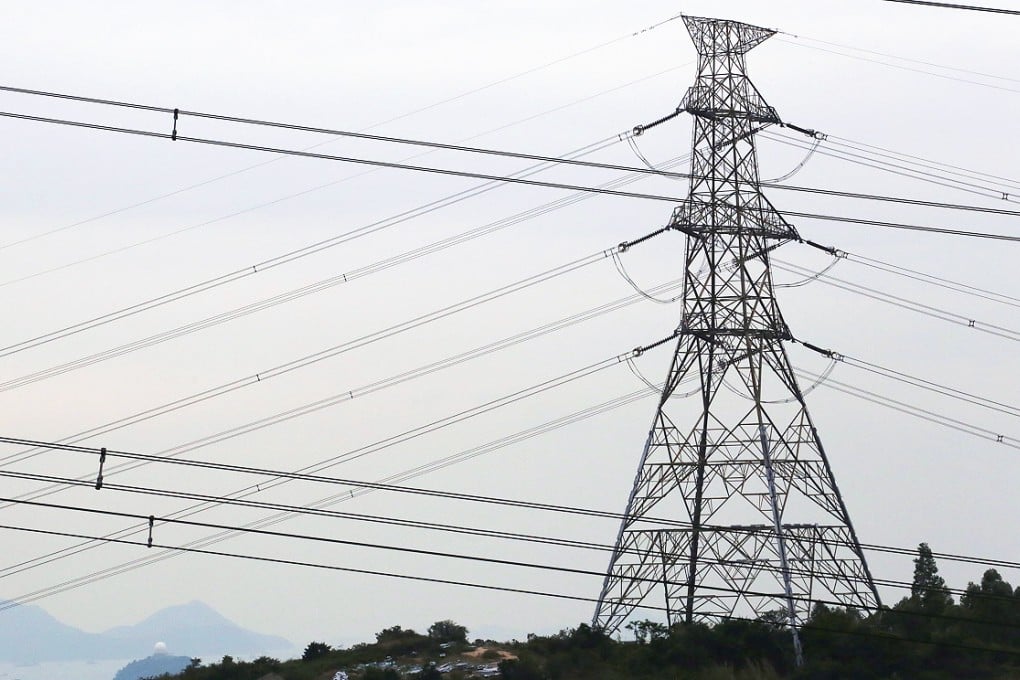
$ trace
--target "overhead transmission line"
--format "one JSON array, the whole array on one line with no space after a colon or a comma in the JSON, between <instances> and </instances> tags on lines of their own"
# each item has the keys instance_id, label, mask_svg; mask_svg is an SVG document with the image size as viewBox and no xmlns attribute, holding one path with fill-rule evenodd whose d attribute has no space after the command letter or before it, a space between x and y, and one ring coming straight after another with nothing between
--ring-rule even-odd
<instances>
[{"instance_id":1,"label":"overhead transmission line","mask_svg":"<svg viewBox=\"0 0 1020 680\"><path fill-rule=\"evenodd\" d=\"M425 521L384 515L356 513L262 501L228 498L192 492L109 483L103 486L104 490L148 496L190 500L251 509L270 510L296 515L345 520L519 542L601 552L613 552L612 545L546 535L529 534L471 526ZM41 481L81 487L91 487L91 482L43 474L5 472L0 475L11 479ZM920 587L912 582L890 579L874 579L880 585L897 589L916 590ZM106 535L102 538L122 538L149 530L143 523L138 531L131 529ZM562 509L576 515L591 512L592 516L602 518L606 513L578 508L567 508ZM929 589L963 596L967 590L945 587ZM211 526L231 534L245 533L246 524L235 529ZM720 559L719 564L731 565L744 563L739 559ZM7 568L1 579L27 570ZM671 525L683 529L689 529L691 524L672 520ZM760 528L747 527L736 531L750 534L760 532ZM26 505L44 507L67 507L27 501ZM796 575L808 575L809 571L795 567L789 570ZM153 517L153 530L163 524L163 519ZM782 568L772 566L764 569L774 573L783 573ZM0 499L0 502L21 503L15 499ZM1012 601L1012 596L1001 596L1003 600ZM625 553L637 552L632 549L623 549ZM493 502L499 499L491 498L482 502ZM171 519L167 524L181 523ZM28 440L12 440L24 444ZM854 578L860 582L867 582L862 578ZM196 526L209 526L198 522Z\"/></svg>"},{"instance_id":2,"label":"overhead transmission line","mask_svg":"<svg viewBox=\"0 0 1020 680\"><path fill-rule=\"evenodd\" d=\"M851 356L840 354L838 360L845 364L866 372L927 391L958 400L996 412L1014 417L1020 418L1020 406L1014 405L991 399L929 380L920 378L915 376Z\"/></svg>"},{"instance_id":3,"label":"overhead transmission line","mask_svg":"<svg viewBox=\"0 0 1020 680\"><path fill-rule=\"evenodd\" d=\"M890 58L922 65L930 66L946 70L993 79L1020 83L1020 78L1009 77L935 62L870 49L848 44L829 41L810 36L780 31L780 33L798 40L803 40L868 54ZM884 62L874 62L894 67L898 67L894 64L888 64ZM788 44L796 44L786 40L778 39ZM799 45L803 47L809 47L806 45ZM975 84L981 84L974 80Z\"/></svg>"},{"instance_id":4,"label":"overhead transmission line","mask_svg":"<svg viewBox=\"0 0 1020 680\"><path fill-rule=\"evenodd\" d=\"M250 314L347 281L346 274L330 278L325 283L320 282L258 302L115 347L0 383L0 392L12 390L145 348ZM964 325L1005 339L1020 340L1020 331L977 320L968 316L939 308L825 274L810 271L793 264L774 259L773 263L777 268L807 277L857 294L946 321ZM565 273L613 256L631 246L626 242L615 248L601 251L536 276L551 276L554 272ZM876 221L816 215L808 213L786 212L790 216L870 224ZM664 228L650 234L657 235L668 229Z\"/></svg>"},{"instance_id":5,"label":"overhead transmission line","mask_svg":"<svg viewBox=\"0 0 1020 680\"><path fill-rule=\"evenodd\" d=\"M1012 195L1007 191L988 186L988 182L984 180L968 181L954 178L944 170L936 172L911 168L902 162L894 162L871 157L858 153L836 149L831 147L827 150L805 145L801 140L768 132L761 132L762 137L791 147L806 150L815 149L814 153L834 158L899 176L922 181L939 186L1011 203L1020 203L1020 197ZM897 201L892 202L912 203L923 206L944 208L953 204L941 204L937 202L913 201L909 200ZM977 212L1014 216L1015 211L998 212L993 209L982 209L978 207ZM830 195L838 196L842 194L834 193ZM985 181L981 185L976 181ZM960 209L969 210L968 206ZM868 152L862 149L857 151Z\"/></svg>"},{"instance_id":6,"label":"overhead transmission line","mask_svg":"<svg viewBox=\"0 0 1020 680\"><path fill-rule=\"evenodd\" d=\"M781 213L786 216L846 223L859 225L880 227L890 229L902 230L985 239L1009 242L1020 242L1020 236L1008 235L989 232L979 232L953 228L903 223L852 217L800 212L796 211L785 210Z\"/></svg>"},{"instance_id":7,"label":"overhead transmission line","mask_svg":"<svg viewBox=\"0 0 1020 680\"><path fill-rule=\"evenodd\" d=\"M558 331L564 328L599 317L640 301L642 296L632 295L584 311L447 357L436 361L383 378L361 386L349 388L320 399L174 447L164 452L182 453L226 440L305 415L446 369ZM402 324L334 348L329 355L336 355L412 328L414 324ZM283 365L266 373L267 380L295 369L309 365L327 357L321 352L301 360ZM618 357L614 357L563 375L553 381L565 380L576 373L585 375L590 370L601 370L617 363ZM36 452L24 452L0 460L5 465L23 461L34 456ZM440 310L440 315L427 315L422 321L448 316L449 310ZM255 383L263 381L262 374L255 374ZM219 394L230 390L238 383L234 382ZM679 284L675 282L662 287L666 289ZM201 394L204 399L210 396L207 391ZM178 402L172 402L173 406L178 406Z\"/></svg>"},{"instance_id":8,"label":"overhead transmission line","mask_svg":"<svg viewBox=\"0 0 1020 680\"><path fill-rule=\"evenodd\" d=\"M606 413L652 395L647 389L640 389L501 437L375 480L375 484L397 484L460 464ZM314 474L353 460L377 453L478 416L524 400L558 386L542 384L464 411L458 412L305 466L292 472ZM290 482L290 479L276 479L249 485L222 496L234 499L244 499ZM319 509L333 506L377 489L360 486L357 491L342 491L310 503L306 507ZM0 568L0 573L32 563L44 564L54 560L48 558L70 556L67 552L82 547L72 546L16 565ZM216 505L202 503L176 511L173 516L194 516ZM291 518L286 513L278 513L253 523L252 526L269 526ZM91 475L77 478L79 483L91 483ZM33 500L42 496L24 494L18 498L27 497ZM126 469L125 465L116 469Z\"/></svg>"},{"instance_id":9,"label":"overhead transmission line","mask_svg":"<svg viewBox=\"0 0 1020 680\"><path fill-rule=\"evenodd\" d=\"M22 440L11 439L7 438L6 441L24 444L39 444L39 446L49 446L49 448L71 450L85 452L99 453L99 450L80 447L69 447L64 444L47 444L44 442L37 442ZM277 471L257 470L252 470L253 475L254 474L274 475ZM203 467L210 467L216 469L227 469L215 464L199 463ZM77 482L81 484L92 483L88 478L82 478ZM905 548L897 548L901 554L910 554ZM180 461L176 464L186 465L190 465L194 463L187 461ZM1017 566L1006 563L998 562L998 566ZM352 480L342 480L337 483L345 483L350 484ZM961 559L961 556L947 556L953 559ZM940 424L948 424L945 422L936 420L932 422L937 422ZM962 558L971 561L977 561L980 559ZM809 373L808 372L807 377L818 377ZM230 470L237 471L239 468L230 467ZM110 456L115 456L120 455L115 453L111 453ZM988 562L984 560L979 560L982 564ZM840 383L848 387L853 387L850 385L846 385L846 383ZM17 473L11 473L11 476L17 476ZM461 494L457 494L457 498L460 498ZM134 455L129 455L129 457L137 457ZM281 475L288 479L286 475ZM266 489L271 486L266 485ZM894 403L898 405L903 403ZM863 391L855 387L853 388ZM346 495L342 497L346 499ZM813 346L808 345L814 349ZM872 546L865 546L870 548Z\"/></svg>"},{"instance_id":10,"label":"overhead transmission line","mask_svg":"<svg viewBox=\"0 0 1020 680\"><path fill-rule=\"evenodd\" d=\"M0 357L5 355L70 335L171 302L294 260L378 229L391 226L392 222L384 220L313 245L212 279L76 324L0 349ZM247 308L238 309L196 323L192 328L196 330L249 313L345 282L357 276L378 271L386 264L398 263L427 253L425 249L435 249L462 242L463 238L459 235L437 243L352 272L343 274L270 299L254 303ZM993 238L1016 240L1020 238L917 225L909 225L879 221L791 212L791 216L820 219L826 219L878 226ZM403 221L418 213L410 211L390 219ZM543 207L535 211L518 214L527 218L546 212ZM170 331L164 339L176 336L176 332L191 332L184 327ZM145 347L148 343L163 341L157 336L139 341ZM478 229L474 233L486 232L487 227L500 226L498 222ZM493 184L487 184L477 189L486 191ZM435 203L425 206L426 211L435 208ZM458 201L467 192L456 195ZM620 178L615 182L624 182L626 178Z\"/></svg>"},{"instance_id":11,"label":"overhead transmission line","mask_svg":"<svg viewBox=\"0 0 1020 680\"><path fill-rule=\"evenodd\" d=\"M597 598L567 595L551 592L515 588L499 585L494 585L380 571L286 559L210 550L194 547L165 545L154 542L150 545L145 541L139 541L121 538L102 537L85 534L6 525L0 525L0 529L45 535L99 541L108 544L115 544L151 548L187 554L197 554L226 557L292 566L312 567L334 571L387 577L415 581L452 585L518 594L527 594L562 599L595 603ZM0 606L0 613L21 604L17 602L11 601ZM640 605L641 608L665 611L665 607L655 607L651 605Z\"/></svg>"},{"instance_id":12,"label":"overhead transmission line","mask_svg":"<svg viewBox=\"0 0 1020 680\"><path fill-rule=\"evenodd\" d=\"M954 82L964 83L1001 91L1020 94L1020 89L960 76L953 75L886 61L858 54L849 54L834 48L838 48L891 58L922 65L1004 81L1020 82L1016 79L977 71L959 68L933 62L916 59L798 35L785 32L780 32L797 40L775 39L780 42L800 48L813 50L909 72L916 73ZM826 47L799 42L802 39L830 46Z\"/></svg>"},{"instance_id":13,"label":"overhead transmission line","mask_svg":"<svg viewBox=\"0 0 1020 680\"><path fill-rule=\"evenodd\" d=\"M1020 181L1015 179L926 158L835 135L826 135L825 143L830 146L845 147L853 151L892 161L905 168L912 166L933 171L939 176L961 177L972 182L979 182L986 186L1003 191L1020 193Z\"/></svg>"},{"instance_id":14,"label":"overhead transmission line","mask_svg":"<svg viewBox=\"0 0 1020 680\"><path fill-rule=\"evenodd\" d=\"M469 239L461 235L440 241L439 246L428 246L384 260L354 272L359 276L342 274L284 293L177 327L58 365L0 383L0 393L21 387L161 343L294 300L304 296L347 283L351 279L380 271ZM611 257L616 253L666 231L660 229L631 243L625 242L614 247L599 251L545 271L504 288L512 291L567 274ZM491 224L470 233L471 238L496 230ZM499 228L515 223L515 221L493 223ZM44 343L56 338L48 338L37 342Z\"/></svg>"},{"instance_id":15,"label":"overhead transmission line","mask_svg":"<svg viewBox=\"0 0 1020 680\"><path fill-rule=\"evenodd\" d=\"M820 282L830 286L933 318L963 326L1007 340L1020 341L1020 330L981 321L975 318L931 305L892 294L878 289L849 281L827 274L816 279ZM774 268L801 276L812 276L814 272L789 262L773 258L771 263Z\"/></svg>"},{"instance_id":16,"label":"overhead transmission line","mask_svg":"<svg viewBox=\"0 0 1020 680\"><path fill-rule=\"evenodd\" d=\"M256 375L256 381L258 379L258 375Z\"/></svg>"},{"instance_id":17,"label":"overhead transmission line","mask_svg":"<svg viewBox=\"0 0 1020 680\"><path fill-rule=\"evenodd\" d=\"M145 566L155 561L176 556L172 554L152 560L138 561L93 574L78 580L76 585L69 587L78 587L97 580ZM999 566L1018 566L1014 563L1009 563L1001 561L940 553L935 555L941 559L947 559ZM894 548L887 546L879 546L863 545L864 549L876 549L886 552L892 552L907 555L913 554L913 550L901 548ZM277 513L266 521L252 523L252 525L272 525L293 516L286 513ZM347 500L356 494L352 491L349 497L347 493L336 494L323 500L328 501L332 504L339 500ZM211 542L207 540L204 544L211 544L229 537L229 533L222 534L218 536L211 537ZM259 486L247 487L250 489L249 496L259 490ZM48 593L63 592L63 588L57 591L50 590ZM459 462L465 458L461 458L453 462ZM642 394L643 390L636 394ZM362 489L368 491L373 489ZM447 457L453 459L457 457Z\"/></svg>"},{"instance_id":18,"label":"overhead transmission line","mask_svg":"<svg viewBox=\"0 0 1020 680\"><path fill-rule=\"evenodd\" d=\"M1003 14L1016 15L1020 16L1020 10L1015 10L996 8L992 7L933 1L934 0L885 0L885 1L905 4L909 4L949 9L956 9L996 13Z\"/></svg>"},{"instance_id":19,"label":"overhead transmission line","mask_svg":"<svg viewBox=\"0 0 1020 680\"><path fill-rule=\"evenodd\" d=\"M620 198L639 199L673 203L679 203L686 199L675 196L627 191L567 183L544 181L505 175L499 175L403 163L308 152L278 147L263 146L220 140L182 136L177 135L176 140L232 148L244 149L340 162L345 162L412 171L555 189L586 192ZM125 128L6 112L0 112L0 116L114 132L166 139L170 139L171 134ZM917 230L983 238L990 238L1008 241L1020 241L1020 236L931 228L916 225ZM682 173L658 173L659 175L685 177ZM873 223L877 226L895 226L894 223ZM824 190L828 195L835 195L829 190ZM877 201L882 199L877 196L870 196ZM645 169L636 167L635 171L640 172ZM775 185L778 189L784 185Z\"/></svg>"},{"instance_id":20,"label":"overhead transmission line","mask_svg":"<svg viewBox=\"0 0 1020 680\"><path fill-rule=\"evenodd\" d=\"M353 239L433 212L504 186L502 182L488 181L484 183L425 203L363 226L279 255L183 289L187 292L194 288L198 293L281 264L286 264L303 257L317 253ZM204 226L294 198L378 171L381 168L373 168L365 171L265 202L215 218L186 226L158 236L152 237L5 281L0 286L4 287L33 279L117 254ZM618 134L581 147L564 155L571 157L580 157L611 146L619 141ZM537 164L511 174L516 177L529 177L554 167L550 164ZM430 152L409 156L406 160L422 157ZM176 294L161 296L170 297Z\"/></svg>"},{"instance_id":21,"label":"overhead transmission line","mask_svg":"<svg viewBox=\"0 0 1020 680\"><path fill-rule=\"evenodd\" d=\"M516 594L522 594L589 603L597 603L597 598L569 595L561 593L509 587L504 585L495 585L364 569L240 553L234 553L176 546L158 545L154 543L152 547L183 553L198 554L261 562L383 577L420 582L449 585ZM832 629L809 622L802 630L843 636L876 638L891 642L899 642L929 646L945 647L1012 656L1018 654L1010 650L917 638L902 637L849 629ZM45 535L78 538L90 538L88 535L18 526L0 525L0 529ZM147 542L122 539L106 539L107 543L149 548ZM732 616L719 616L724 621L741 621L761 624L761 620ZM636 604L635 609L665 612L667 608L644 604ZM18 605L11 603L6 608Z\"/></svg>"},{"instance_id":22,"label":"overhead transmission line","mask_svg":"<svg viewBox=\"0 0 1020 680\"><path fill-rule=\"evenodd\" d=\"M169 403L159 407L155 407L80 433L69 438L79 442L84 437L102 434L164 414L263 381L287 371L304 366L334 355L334 350L347 350L361 341L354 341L288 363L283 365L256 373L246 378L224 384ZM433 313L414 319L415 325L437 318L438 313ZM439 311L445 315L459 307L455 305ZM365 340L378 336L373 334L360 339ZM399 329L399 325L386 330L391 331ZM843 254L852 257L861 257L850 254ZM388 332L381 337L388 337Z\"/></svg>"},{"instance_id":23,"label":"overhead transmission line","mask_svg":"<svg viewBox=\"0 0 1020 680\"><path fill-rule=\"evenodd\" d=\"M487 182L345 232L249 265L122 308L15 343L0 348L0 358L138 314L269 270L403 223L495 189L501 185L496 182ZM582 192L574 193L474 228L316 282L284 294L300 296L303 291L312 293L381 271L538 217L589 199L592 195ZM621 176L607 182L602 186L613 187L626 186L641 178ZM687 155L668 160L664 165L672 167L684 161ZM265 304L275 298L268 298L253 304ZM537 166L527 169L536 171L542 166Z\"/></svg>"},{"instance_id":24,"label":"overhead transmission line","mask_svg":"<svg viewBox=\"0 0 1020 680\"><path fill-rule=\"evenodd\" d=\"M519 559L500 558L484 555L459 553L399 545L386 544L315 535L247 528L239 526L179 519L159 518L159 524L211 529L276 538L293 539L323 544L388 551L436 558L460 560L493 565L514 567L584 576L604 576L601 572L583 568L532 562ZM157 518L133 513L59 504L24 502L31 507L123 519L148 520L150 531L145 544L148 548L155 544L153 526ZM942 620L953 620L1012 628L1020 628L1017 624L1011 622L974 619L933 612L917 612L918 616ZM843 602L799 595L794 597L795 601L841 607ZM683 585L677 582L665 581L656 577L636 577L636 580L667 585ZM749 591L741 594L758 597L781 597L779 593L773 594L763 591ZM711 590L723 593L731 592L724 586L707 586ZM909 588L913 585L899 582L902 587Z\"/></svg>"},{"instance_id":25,"label":"overhead transmission line","mask_svg":"<svg viewBox=\"0 0 1020 680\"><path fill-rule=\"evenodd\" d=\"M55 97L90 103L139 109L178 116L188 116L226 122L275 128L388 143L423 147L433 150L446 150L589 168L613 170L683 179L690 179L690 173L667 172L653 167L631 166L471 146L358 132L204 112L183 110L6 86L0 86L0 91L4 90L46 97ZM31 116L9 112L0 112L4 116L32 121L76 126L121 133L250 149L356 163L365 163L384 167L482 178L475 174L464 175L452 170L322 154L307 154L303 151L242 144L221 140L187 137L176 134L100 125L86 122ZM809 187L792 187L779 182L763 182L761 186L769 188L823 193L833 195L911 203L910 199L816 189ZM975 206L966 206L916 200L916 204L959 210L996 211ZM650 195L611 194L634 198L648 198L678 202L681 198ZM636 126L634 133L639 134L652 126ZM560 189L565 186L555 183L540 184ZM782 141L781 137L765 132L766 136ZM999 214L1020 214L1015 211L1005 211ZM679 109L669 117L683 112ZM501 181L514 181L510 177Z\"/></svg>"},{"instance_id":26,"label":"overhead transmission line","mask_svg":"<svg viewBox=\"0 0 1020 680\"><path fill-rule=\"evenodd\" d=\"M179 336L177 332L184 333L237 317L302 295L321 291L330 286L348 282L360 277L464 241L538 214L543 214L568 202L583 200L584 194L559 200L525 213L501 220L379 262L319 282L276 298L263 301L208 319L197 326L189 325L152 337L150 343L144 343L136 348ZM1020 300L998 293L843 251L839 251L839 256L874 268L960 292L1016 306ZM171 301L167 295L146 303L133 306L0 349L1 357L114 321ZM183 290L176 299L192 294L196 287ZM84 365L100 358L96 356ZM260 379L257 373L251 380ZM812 281L820 276L810 276Z\"/></svg>"},{"instance_id":27,"label":"overhead transmission line","mask_svg":"<svg viewBox=\"0 0 1020 680\"><path fill-rule=\"evenodd\" d=\"M854 263L898 276L989 301L1013 307L1020 307L1020 298L984 288L937 276L877 259L846 251L840 251L840 257Z\"/></svg>"},{"instance_id":28,"label":"overhead transmission line","mask_svg":"<svg viewBox=\"0 0 1020 680\"><path fill-rule=\"evenodd\" d=\"M610 411L651 395L645 388L596 405L457 453L388 476L375 482L383 484L398 484L475 458ZM315 472L324 470L351 459L366 455L418 437L464 419L459 414L353 450L341 455L301 468L298 472ZM35 600L88 585L94 582L179 556L174 553L167 552L153 557L137 559L79 577L50 588L31 594ZM0 577L40 566L84 552L103 544L87 541L0 569ZM341 491L306 505L311 508L327 508L376 490L372 488L360 488L356 491ZM249 486L229 494L229 498L247 498L263 491L286 483L290 480L274 480L266 483ZM245 525L259 527L276 525L292 518L290 513L278 512ZM190 543L199 546L214 545L233 536L228 532L222 532ZM174 516L192 516L214 506L210 504L197 504L176 512ZM136 531L129 530L109 536L132 536ZM463 417L471 417L473 413L466 413Z\"/></svg>"},{"instance_id":29,"label":"overhead transmission line","mask_svg":"<svg viewBox=\"0 0 1020 680\"><path fill-rule=\"evenodd\" d=\"M620 36L493 81L377 122L360 130L366 131L378 128L442 106L515 80L626 40L640 36L678 19L681 15L675 15L628 34ZM283 159L275 158L248 166L193 184L125 206L39 234L13 242L0 245L0 250L89 223L170 197L277 162ZM681 67L676 67L651 75L550 110L521 119L514 123L491 129L467 139L473 139L540 116L652 78ZM310 150L331 143L336 139L317 143L306 148Z\"/></svg>"},{"instance_id":30,"label":"overhead transmission line","mask_svg":"<svg viewBox=\"0 0 1020 680\"><path fill-rule=\"evenodd\" d=\"M256 381L258 378L258 376L256 376ZM251 430L247 430L245 431L249 431ZM219 440L218 438L217 440Z\"/></svg>"},{"instance_id":31,"label":"overhead transmission line","mask_svg":"<svg viewBox=\"0 0 1020 680\"><path fill-rule=\"evenodd\" d=\"M975 425L932 410L920 407L830 378L822 381L821 386L909 415L973 436L1014 449L1020 450L1020 438L1005 435L1000 432ZM797 375L806 379L816 379L821 377L809 371L796 370Z\"/></svg>"},{"instance_id":32,"label":"overhead transmission line","mask_svg":"<svg viewBox=\"0 0 1020 680\"><path fill-rule=\"evenodd\" d=\"M289 194L214 218L176 229L167 233L118 247L19 277L0 283L2 287L26 281L127 251L199 228L318 191L352 179L358 178L377 172L381 168L373 168L358 173ZM684 66L675 66L648 76L548 109L487 130L461 140L466 142L570 107L670 72ZM621 135L615 135L602 142L592 144L564 155L569 156L585 155L619 142ZM411 160L431 154L432 150L407 156L404 160ZM459 192L445 198L452 199L464 192ZM328 142L324 142L307 148L316 148ZM267 161L250 167L256 167L274 161ZM418 207L423 209L432 203ZM603 143L607 146L598 146Z\"/></svg>"},{"instance_id":33,"label":"overhead transmission line","mask_svg":"<svg viewBox=\"0 0 1020 680\"><path fill-rule=\"evenodd\" d=\"M391 337L395 334L431 323L483 302L493 297L511 292L515 286L511 284L419 316L407 321L266 369L238 379L207 388L189 395L74 434L64 438L63 442L74 443L136 424L255 385L260 384L280 375L309 366L342 353L365 345L376 340ZM593 318L641 301L642 295L630 295L562 319L548 326L563 325L577 319ZM653 287L652 292L656 294L674 289L682 283L679 279ZM32 451L0 458L0 464L20 461ZM518 283L525 285L529 278Z\"/></svg>"},{"instance_id":34,"label":"overhead transmission line","mask_svg":"<svg viewBox=\"0 0 1020 680\"><path fill-rule=\"evenodd\" d=\"M297 473L316 473L360 457L371 454L516 402L583 377L591 372L582 369L443 418L301 468ZM646 394L645 389L548 422L425 465L391 475L377 483L402 482L531 438L627 404ZM153 563L151 558L94 573L74 580L75 587ZM231 497L247 497L290 481L286 479L277 479L243 488L233 493ZM89 549L89 545L72 547L29 561L44 564ZM312 503L317 507L325 507L351 499L359 493L344 491ZM270 526L290 518L287 513L277 513L254 523L249 526ZM190 516L211 508L213 504L198 504L177 512L176 516ZM211 544L227 539L229 534L201 539L197 544ZM186 451L185 447L177 446L162 452L172 457ZM143 461L114 468L123 470L147 464ZM56 492L60 486L54 486L46 493L29 496L34 499ZM61 588L48 590L49 594L65 591ZM364 487L361 492L373 490Z\"/></svg>"},{"instance_id":35,"label":"overhead transmission line","mask_svg":"<svg viewBox=\"0 0 1020 680\"><path fill-rule=\"evenodd\" d=\"M0 436L0 443L45 448L52 451L84 454L98 461L103 454L111 458L149 462L232 473L335 485L495 505L612 520L624 519L624 515L618 512L485 495L446 491L300 473L198 460L189 460L106 448L78 446L35 440ZM100 489L202 501L206 504L227 504L264 509L285 510L290 514L303 514L350 519L365 518L370 521L380 521L418 527L430 526L475 532L495 536L504 532L487 532L481 529L441 523L431 523L382 516L332 512L313 507L288 505L261 501L248 501L229 495L210 495L111 483L104 479ZM0 476L16 479L51 480L66 486L92 487L96 478L72 478L30 473L3 471ZM939 553L932 554L939 558L1020 569L1020 561L1015 561ZM541 541L579 547L612 550L612 545L540 536ZM635 521L669 525L679 528L691 528L690 522L662 517L644 517ZM872 551L899 554L915 554L916 549L882 545L865 544L865 548ZM750 534L773 530L768 525L735 528L739 532ZM5 503L34 505L37 501L12 498L0 500ZM506 533L519 538L536 538L531 536ZM812 542L812 537L803 537L803 541ZM646 394L643 389L635 394Z\"/></svg>"},{"instance_id":36,"label":"overhead transmission line","mask_svg":"<svg viewBox=\"0 0 1020 680\"><path fill-rule=\"evenodd\" d=\"M250 276L395 225L490 190L499 184L489 182L419 207L283 254L120 309L0 348L1 357L140 313ZM333 284L344 283L367 272L379 271L385 263L406 261L410 255L423 255L446 246L464 242L468 234L480 235L522 220L545 214L549 211L579 201L584 192L576 192L572 197L555 201L473 230L344 274L334 278ZM879 226L978 236L976 232L875 221L860 221L832 216L825 218ZM926 205L932 202L823 190L804 187L786 187L798 191L810 191L823 194L848 195L855 198L875 198ZM636 181L635 177L620 177L601 186L616 187ZM329 283L328 279L308 285L306 291L317 292ZM666 161L663 167L671 167L683 161L683 156ZM805 213L791 213L791 215L812 218L826 217ZM974 206L954 206L963 209L981 209ZM1015 212L989 209L992 213ZM980 234L981 237L993 238L997 235ZM300 294L299 290L284 295Z\"/></svg>"}]
</instances>

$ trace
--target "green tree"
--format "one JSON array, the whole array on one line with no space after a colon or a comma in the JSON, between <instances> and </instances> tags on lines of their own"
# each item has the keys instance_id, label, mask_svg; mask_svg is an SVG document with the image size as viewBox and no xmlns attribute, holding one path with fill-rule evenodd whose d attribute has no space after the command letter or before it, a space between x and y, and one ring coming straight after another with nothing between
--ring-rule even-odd
<instances>
[{"instance_id":1,"label":"green tree","mask_svg":"<svg viewBox=\"0 0 1020 680\"><path fill-rule=\"evenodd\" d=\"M328 644L320 642L312 642L307 645L302 656L302 660L309 661L323 657L330 653L332 649Z\"/></svg>"},{"instance_id":2,"label":"green tree","mask_svg":"<svg viewBox=\"0 0 1020 680\"><path fill-rule=\"evenodd\" d=\"M630 630L639 644L644 644L650 641L662 639L668 636L669 630L664 624L648 620L641 621L631 621L626 625L626 629Z\"/></svg>"},{"instance_id":3,"label":"green tree","mask_svg":"<svg viewBox=\"0 0 1020 680\"><path fill-rule=\"evenodd\" d=\"M450 620L444 620L433 623L428 630L428 637L439 642L467 642L468 629Z\"/></svg>"},{"instance_id":4,"label":"green tree","mask_svg":"<svg viewBox=\"0 0 1020 680\"><path fill-rule=\"evenodd\" d=\"M938 573L938 567L928 544L923 542L918 545L918 556L914 560L914 574L911 589L911 599L922 612L933 614L942 614L954 603L944 580Z\"/></svg>"},{"instance_id":5,"label":"green tree","mask_svg":"<svg viewBox=\"0 0 1020 680\"><path fill-rule=\"evenodd\" d=\"M972 626L973 633L978 637L1002 641L1008 640L1020 644L1020 599L1015 596L1012 585L1005 581L996 569L988 569L984 573L980 584L970 583L961 599L961 610L976 622Z\"/></svg>"},{"instance_id":6,"label":"green tree","mask_svg":"<svg viewBox=\"0 0 1020 680\"><path fill-rule=\"evenodd\" d=\"M397 625L384 629L376 634L377 643L382 643L396 641L404 639L408 637L417 637L418 635L413 629L404 629Z\"/></svg>"}]
</instances>

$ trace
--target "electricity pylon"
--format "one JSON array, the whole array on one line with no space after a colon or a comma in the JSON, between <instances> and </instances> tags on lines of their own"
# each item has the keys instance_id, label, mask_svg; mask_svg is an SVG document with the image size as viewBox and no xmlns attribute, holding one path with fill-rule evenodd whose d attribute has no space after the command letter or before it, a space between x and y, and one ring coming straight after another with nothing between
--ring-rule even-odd
<instances>
[{"instance_id":1,"label":"electricity pylon","mask_svg":"<svg viewBox=\"0 0 1020 680\"><path fill-rule=\"evenodd\" d=\"M870 611L879 605L878 595L847 511L783 345L792 338L775 298L769 253L799 235L761 193L754 134L781 120L746 76L746 53L775 33L771 30L733 21L683 17L698 52L698 76L678 109L694 116L693 160L688 198L673 211L670 227L686 234L684 290L679 340L645 446L592 623L604 631L615 632L641 603L664 608L668 624L778 613L792 631L798 662L801 654L797 630L816 599ZM686 381L701 381L692 393L682 394L678 388Z\"/></svg>"}]
</instances>

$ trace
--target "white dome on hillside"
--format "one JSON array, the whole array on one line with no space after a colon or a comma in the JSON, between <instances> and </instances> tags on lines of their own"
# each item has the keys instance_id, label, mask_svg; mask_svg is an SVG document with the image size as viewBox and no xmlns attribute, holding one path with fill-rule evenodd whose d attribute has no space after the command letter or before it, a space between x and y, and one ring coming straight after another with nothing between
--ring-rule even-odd
<instances>
[{"instance_id":1,"label":"white dome on hillside","mask_svg":"<svg viewBox=\"0 0 1020 680\"><path fill-rule=\"evenodd\" d=\"M168 653L167 645L161 641L155 644L153 654L159 656L167 655Z\"/></svg>"}]
</instances>

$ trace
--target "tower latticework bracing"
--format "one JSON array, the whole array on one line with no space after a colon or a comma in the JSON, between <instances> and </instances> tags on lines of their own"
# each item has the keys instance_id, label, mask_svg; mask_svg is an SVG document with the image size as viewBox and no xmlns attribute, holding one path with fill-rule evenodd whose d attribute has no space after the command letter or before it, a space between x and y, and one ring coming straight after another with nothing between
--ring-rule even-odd
<instances>
[{"instance_id":1,"label":"tower latticework bracing","mask_svg":"<svg viewBox=\"0 0 1020 680\"><path fill-rule=\"evenodd\" d=\"M647 611L634 612L639 605L664 608L669 624L780 613L795 634L816 599L870 611L879 605L878 595L845 506L783 344L792 337L777 304L770 264L772 250L799 236L760 191L755 140L758 131L781 120L746 76L746 53L770 37L775 31L731 21L684 17L698 52L698 76L680 106L695 119L690 194L673 212L670 226L686 235L683 305L679 339L637 472L594 617L594 625L612 633L633 615L654 619Z\"/></svg>"}]
</instances>

